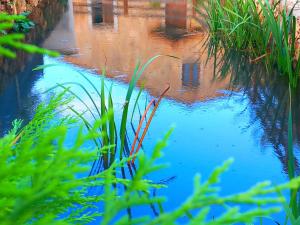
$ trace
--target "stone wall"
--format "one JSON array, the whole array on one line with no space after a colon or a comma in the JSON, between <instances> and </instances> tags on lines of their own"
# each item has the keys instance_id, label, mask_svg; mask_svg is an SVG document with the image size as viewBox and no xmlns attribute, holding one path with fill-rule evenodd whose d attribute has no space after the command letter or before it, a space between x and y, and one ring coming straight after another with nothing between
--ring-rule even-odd
<instances>
[{"instance_id":1,"label":"stone wall","mask_svg":"<svg viewBox=\"0 0 300 225\"><path fill-rule=\"evenodd\" d=\"M44 41L48 37L50 33L55 27L59 21L65 10L65 6L61 4L61 0L30 0L39 2L37 6L33 8L30 15L30 19L35 22L35 27L26 35L25 42L38 45ZM15 75L21 71L23 71L28 64L29 60L30 62L34 56L23 51L17 51L17 59L11 59L0 57L0 92L7 82ZM18 0L16 1L22 1Z\"/></svg>"},{"instance_id":2,"label":"stone wall","mask_svg":"<svg viewBox=\"0 0 300 225\"><path fill-rule=\"evenodd\" d=\"M9 13L12 14L17 14L21 13L25 11L31 11L43 0L0 0L0 11L4 11Z\"/></svg>"}]
</instances>

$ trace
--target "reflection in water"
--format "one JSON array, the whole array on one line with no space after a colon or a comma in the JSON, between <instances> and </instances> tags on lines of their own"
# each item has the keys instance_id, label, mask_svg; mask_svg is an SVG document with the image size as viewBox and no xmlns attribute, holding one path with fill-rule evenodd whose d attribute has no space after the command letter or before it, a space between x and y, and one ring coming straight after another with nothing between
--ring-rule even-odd
<instances>
[{"instance_id":1,"label":"reflection in water","mask_svg":"<svg viewBox=\"0 0 300 225\"><path fill-rule=\"evenodd\" d=\"M86 86L74 70L79 69L93 80L96 85L100 84L99 74L102 68L106 66L109 78L114 78L123 81L118 83L112 79L104 79L108 86L114 83L114 99L117 117L122 110L127 88L125 83L129 81L137 59L148 59L156 54L175 55L179 60L162 57L148 68L140 84L144 82L146 91L142 95L143 103L138 107L143 108L149 95L158 96L169 82L171 87L168 98L163 100L155 117L155 121L149 131L149 137L145 141L144 151L151 150L158 137L175 122L177 126L170 140L170 146L166 151L166 161L171 162L171 168L151 178L155 180L176 175L176 179L171 183L167 193L169 199L166 208L171 210L190 194L192 176L199 171L205 176L216 165L232 156L237 160L232 169L225 176L223 190L230 193L240 191L261 180L270 179L278 183L286 180L281 171L289 174L288 123L288 106L289 98L286 80L267 76L265 71L257 66L252 66L242 58L227 53L223 59L223 66L220 71L223 80L216 79L213 59L206 64L207 54L199 54L206 35L198 31L202 28L194 14L191 1L161 3L155 6L148 1L128 0L101 1L81 0L69 0L70 8L65 14L62 20L45 41L44 46L64 52L63 60L45 58L45 64L57 64L61 66L46 68L40 80L38 76L29 76L32 65L9 84L5 83L4 91L0 98L1 106L0 110L1 126L0 135L7 131L7 126L14 117L29 119L44 91L59 82L71 82L75 80ZM299 142L300 106L298 97L293 98L293 127L294 137L295 175L299 175ZM234 90L231 97L220 92L231 85ZM172 27L178 33L173 35L167 30ZM38 58L33 64L43 64L42 59ZM77 92L84 100L88 101L82 93ZM172 19L172 15L177 15L179 18ZM299 91L293 95L299 97ZM134 118L135 124L140 118ZM204 101L211 98L214 101ZM264 149L263 155L259 150ZM239 182L238 186L231 185ZM230 72L231 76L224 76ZM137 95L138 89L133 94Z\"/></svg>"},{"instance_id":2,"label":"reflection in water","mask_svg":"<svg viewBox=\"0 0 300 225\"><path fill-rule=\"evenodd\" d=\"M275 154L281 163L283 172L287 175L287 178L292 179L300 175L300 102L300 88L290 89L288 78L280 76L280 74L268 73L263 65L253 65L249 62L248 58L231 51L225 51L221 60L219 75L224 78L230 73L231 79L231 83L233 87L239 87L243 92L246 98L250 101L245 111L250 112L250 123L248 129L255 124L259 124L257 132L263 131L260 141L263 148L270 144ZM297 219L300 215L300 190L292 189L290 191L289 205L292 215Z\"/></svg>"},{"instance_id":3,"label":"reflection in water","mask_svg":"<svg viewBox=\"0 0 300 225\"><path fill-rule=\"evenodd\" d=\"M114 22L114 1L112 0L103 0L102 6L103 20L104 23L113 24Z\"/></svg>"},{"instance_id":4,"label":"reflection in water","mask_svg":"<svg viewBox=\"0 0 300 225\"><path fill-rule=\"evenodd\" d=\"M131 78L131 73L134 69L135 64L138 59L146 60L158 54L178 56L179 60L163 57L158 60L149 67L139 84L143 83L145 87L152 95L157 96L161 93L168 83L172 87L166 96L188 104L191 104L197 101L211 99L223 95L218 91L221 89L226 89L228 84L228 79L220 82L212 82L213 78L213 69L210 65L201 67L201 73L206 76L199 77L200 69L199 65L205 65L206 59L206 54L200 55L201 48L206 36L204 33L198 32L194 33L192 29L201 29L201 25L197 22L197 18L193 16L193 6L191 2L187 1L170 1L154 6L150 1L122 0L107 0L91 2L92 10L89 7L89 2L85 0L73 0L73 15L74 21L73 34L75 42L74 45L79 52L75 55L65 56L65 60L74 64L89 68L101 73L102 68L106 65L107 71L107 76L118 78L125 82L129 82ZM187 35L180 36L177 39L169 38L166 30L160 30L166 35L161 35L156 31L162 27L166 27L180 31ZM95 26L94 21L99 22L98 16L102 16L103 22L101 26ZM197 62L198 65L185 65L191 62ZM128 11L128 15L124 15L124 10ZM113 22L113 26L109 26L109 22ZM54 45L59 42L53 40ZM186 87L188 86L194 87L191 89Z\"/></svg>"},{"instance_id":5,"label":"reflection in water","mask_svg":"<svg viewBox=\"0 0 300 225\"><path fill-rule=\"evenodd\" d=\"M39 102L39 95L33 91L34 84L39 78L39 74L33 74L32 69L39 65L43 64L43 56L34 56L18 50L17 57L15 60L0 57L0 136L4 135L11 128L11 124L14 119L21 119L25 122L31 119L36 107ZM58 0L54 0L45 2L41 1L35 9L31 12L30 17L35 23L35 28L31 30L26 36L26 42L38 44L46 39L59 21L66 8L62 1ZM72 22L68 17L67 23ZM69 4L71 4L72 0L69 0ZM69 50L70 45L67 45ZM62 38L63 36L56 38Z\"/></svg>"},{"instance_id":6,"label":"reflection in water","mask_svg":"<svg viewBox=\"0 0 300 225\"><path fill-rule=\"evenodd\" d=\"M164 162L171 162L171 167L157 174L153 174L149 179L159 182L169 177L177 176L168 186L170 187L164 192L168 197L168 202L163 206L167 210L171 210L190 194L192 185L192 178L196 172L200 172L205 176L219 163L232 156L237 160L233 167L224 178L224 182L222 187L225 193L230 193L240 191L259 181L267 179L271 179L276 182L282 182L285 177L281 175L281 166L277 159L271 155L269 151L262 155L256 141L253 141L251 134L254 128L250 128L243 132L241 129L249 124L249 119L247 114L240 118L236 118L236 114L240 113L247 104L238 102L241 97L238 92L236 96L220 98L216 98L214 101L202 102L189 106L173 100L165 99L161 103L147 137L143 144L143 148L147 154L150 154L156 141L162 134L166 130L170 127L172 123L176 122L176 128L169 141L170 145L164 152L165 154ZM92 83L98 87L101 83L101 77L91 71L77 67L60 59L50 59L46 56L44 64L57 64L57 67L53 67L45 68L43 77L36 82L33 89L41 95L46 90L56 85L57 82L61 83L68 82L78 82L88 89L91 85L75 70L79 70L91 79ZM107 87L113 86L113 97L115 109L115 118L121 118L122 114L122 110L128 86L124 83L118 82L113 79L104 79ZM82 98L82 100L92 107L92 103L84 92L79 87L75 86L72 90ZM138 106L142 112L145 106L149 101L149 96L147 92L143 92ZM76 110L83 110L80 100L75 100L72 104ZM140 115L137 110L133 120L133 127L137 127L140 117ZM129 125L127 132L129 137L134 137L134 132ZM96 92L92 92L95 101L99 103L99 97ZM133 100L138 94L139 90L135 89L133 95ZM237 186L232 186L233 181L240 184ZM133 212L132 216L139 215L140 212ZM127 178L128 173L127 168L125 172ZM249 170L250 166L254 167ZM268 150L272 150L271 146Z\"/></svg>"},{"instance_id":7,"label":"reflection in water","mask_svg":"<svg viewBox=\"0 0 300 225\"><path fill-rule=\"evenodd\" d=\"M167 29L177 28L186 29L187 27L187 4L186 0L181 0L183 1L170 2L166 3L165 8L165 24Z\"/></svg>"},{"instance_id":8,"label":"reflection in water","mask_svg":"<svg viewBox=\"0 0 300 225\"><path fill-rule=\"evenodd\" d=\"M92 0L91 9L92 21L93 25L95 25L104 23L109 24L113 24L114 22L114 1L112 0Z\"/></svg>"},{"instance_id":9,"label":"reflection in water","mask_svg":"<svg viewBox=\"0 0 300 225\"><path fill-rule=\"evenodd\" d=\"M91 6L92 22L94 24L99 24L103 23L103 19L102 6L102 2L101 4L100 0L94 0Z\"/></svg>"},{"instance_id":10,"label":"reflection in water","mask_svg":"<svg viewBox=\"0 0 300 225\"><path fill-rule=\"evenodd\" d=\"M40 73L33 75L32 69L36 67L36 65L43 65L43 57L39 55L39 56L34 57L32 61L28 63L26 67L21 74L17 74L14 78L7 82L4 89L0 93L0 137L2 136L10 130L13 120L18 119L22 119L26 123L32 118L35 109L39 103L39 94L34 92L33 88L36 82L40 77Z\"/></svg>"},{"instance_id":11,"label":"reflection in water","mask_svg":"<svg viewBox=\"0 0 300 225\"><path fill-rule=\"evenodd\" d=\"M123 0L123 4L124 12L123 11L124 15L128 15L128 0Z\"/></svg>"},{"instance_id":12,"label":"reflection in water","mask_svg":"<svg viewBox=\"0 0 300 225\"><path fill-rule=\"evenodd\" d=\"M161 27L162 31L163 32L164 32L166 37L174 40L179 39L184 36L187 32L187 5L186 0L182 2L170 3L166 3L165 10L165 28Z\"/></svg>"},{"instance_id":13,"label":"reflection in water","mask_svg":"<svg viewBox=\"0 0 300 225\"><path fill-rule=\"evenodd\" d=\"M74 34L74 19L72 11L73 11L72 4L72 0L68 0L69 4L69 6L65 11L65 12L62 16L62 18L58 23L55 28L47 38L45 39L43 44L45 48L50 49L61 52L62 54L67 55L77 54L76 42L76 38Z\"/></svg>"},{"instance_id":14,"label":"reflection in water","mask_svg":"<svg viewBox=\"0 0 300 225\"><path fill-rule=\"evenodd\" d=\"M261 146L271 145L276 155L282 164L285 173L289 175L289 158L288 135L288 127L290 103L289 86L287 79L276 74L268 74L264 67L259 65L251 65L248 60L240 56L238 56L233 52L228 52L224 54L223 61L223 66L220 71L223 78L230 70L231 80L231 84L242 89L245 95L250 101L248 106L251 111L251 118L250 125L258 122L260 124L259 128L264 130L261 140ZM292 112L293 122L292 124L294 149L296 158L291 160L295 160L295 174L296 176L300 175L299 159L300 141L300 91L299 87L297 90L293 90L292 97Z\"/></svg>"}]
</instances>

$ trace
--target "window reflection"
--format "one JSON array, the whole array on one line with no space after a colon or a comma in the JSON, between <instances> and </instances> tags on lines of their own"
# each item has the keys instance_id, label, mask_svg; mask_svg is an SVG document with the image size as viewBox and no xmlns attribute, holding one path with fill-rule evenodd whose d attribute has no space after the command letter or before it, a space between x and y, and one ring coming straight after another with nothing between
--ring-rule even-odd
<instances>
[{"instance_id":1,"label":"window reflection","mask_svg":"<svg viewBox=\"0 0 300 225\"><path fill-rule=\"evenodd\" d=\"M103 23L102 6L102 2L99 0L93 0L92 3L91 7L92 15L92 23L95 24L99 24Z\"/></svg>"},{"instance_id":2,"label":"window reflection","mask_svg":"<svg viewBox=\"0 0 300 225\"><path fill-rule=\"evenodd\" d=\"M200 68L200 64L196 63L184 63L182 67L182 85L188 87L198 87L200 84L199 80Z\"/></svg>"},{"instance_id":3,"label":"window reflection","mask_svg":"<svg viewBox=\"0 0 300 225\"><path fill-rule=\"evenodd\" d=\"M113 24L114 22L114 9L113 0L93 0L91 5L92 17L92 23L95 25L104 23Z\"/></svg>"}]
</instances>

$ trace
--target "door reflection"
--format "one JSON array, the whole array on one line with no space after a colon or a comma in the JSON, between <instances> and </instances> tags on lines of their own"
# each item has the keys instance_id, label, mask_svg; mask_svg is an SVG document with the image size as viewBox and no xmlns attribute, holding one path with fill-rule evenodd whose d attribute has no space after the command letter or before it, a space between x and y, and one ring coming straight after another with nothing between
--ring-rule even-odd
<instances>
[{"instance_id":1,"label":"door reflection","mask_svg":"<svg viewBox=\"0 0 300 225\"><path fill-rule=\"evenodd\" d=\"M113 0L103 0L102 3L103 1L102 7L103 17L103 21L104 23L113 24L114 22L114 4Z\"/></svg>"}]
</instances>

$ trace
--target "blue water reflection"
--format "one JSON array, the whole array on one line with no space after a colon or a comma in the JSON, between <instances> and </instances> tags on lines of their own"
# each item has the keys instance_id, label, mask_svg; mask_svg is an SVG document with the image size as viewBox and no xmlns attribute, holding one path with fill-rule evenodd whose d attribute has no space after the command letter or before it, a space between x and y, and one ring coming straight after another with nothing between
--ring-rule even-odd
<instances>
[{"instance_id":1,"label":"blue water reflection","mask_svg":"<svg viewBox=\"0 0 300 225\"><path fill-rule=\"evenodd\" d=\"M154 118L144 142L144 151L149 155L155 144L172 126L176 127L169 141L169 145L164 151L165 156L159 162L169 163L169 168L151 176L153 180L157 182L174 177L168 184L169 188L160 192L168 197L168 203L164 205L165 209L172 209L186 199L192 191L192 181L195 174L200 172L205 179L217 164L218 165L230 157L235 157L235 162L228 172L222 178L222 194L228 194L247 189L258 181L271 180L276 184L286 180L286 176L283 172L282 165L274 153L272 147L267 145L262 147L259 143L263 133L259 123L249 126L250 118L249 99L240 92L235 92L229 96L218 97L213 100L186 105L168 98L163 100ZM14 117L23 119L30 118L37 104L47 97L46 91L59 83L76 81L90 89L89 85L78 72L79 71L87 75L94 85L100 87L101 77L90 70L86 70L65 62L61 59L55 59L44 57L44 64L56 64L56 66L49 67L27 79L20 82L26 87L21 94L24 98L20 107L14 93L15 84L8 85L1 97L1 103L5 104L5 108L1 107L1 121L6 121L4 131L8 130L8 125ZM121 108L123 107L128 84L111 79L105 78L106 87L113 85L113 98L117 118L121 117ZM92 104L82 90L75 86L71 88L78 95L92 108ZM151 95L145 91L142 95L140 102L140 108L144 107L145 101L151 99ZM83 110L83 105L76 98L71 105L77 110ZM140 114L136 113L133 124L137 126ZM23 110L32 112L28 115L22 114ZM139 89L135 89L134 96L136 97ZM97 99L96 93L92 91L92 95ZM9 108L12 113L6 113ZM133 131L128 127L129 132ZM60 90L55 88L56 92ZM132 132L129 136L133 136Z\"/></svg>"},{"instance_id":2,"label":"blue water reflection","mask_svg":"<svg viewBox=\"0 0 300 225\"><path fill-rule=\"evenodd\" d=\"M242 191L260 181L270 180L275 184L281 183L287 180L287 108L286 87L279 85L270 88L267 83L252 76L246 67L240 66L240 57L234 64L241 68L235 73L241 76L231 79L235 81L232 92L229 87L229 79L216 82L213 78L215 69L209 60L206 66L206 56L200 54L203 38L203 34L192 9L185 1L166 5L152 6L145 1L146 10L142 10L136 1L119 1L118 7L111 1L107 4L80 4L69 0L70 8L48 38L44 42L45 47L58 50L64 54L63 58L55 59L39 56L35 57L22 73L18 74L3 85L0 95L0 137L9 131L13 119L23 119L25 123L31 119L37 106L53 93L58 93L61 89L56 89L49 93L44 93L59 83L78 82L88 89L96 102L100 101L92 88L78 71L84 74L100 89L101 79L100 72L103 67L107 66L107 77L104 82L107 87L113 86L113 98L117 123L119 123L127 89L135 61L139 58L146 60L158 53L176 55L180 60L173 60L162 58L148 69L139 85L146 84L139 103L141 113L152 98L157 98L168 83L172 87L160 105L144 141L143 150L149 155L155 144L174 125L175 129L169 140L169 145L164 151L164 157L158 162L169 163L169 168L148 177L156 182L167 181L169 188L158 192L167 196L168 200L164 206L165 210L170 210L181 203L191 194L193 187L193 178L196 173L201 173L204 180L215 167L232 156L235 160L229 171L222 176L222 195ZM295 121L293 125L295 136L295 156L299 159L299 120L300 104L294 104ZM68 85L89 106L93 108L92 103L82 89L75 85ZM133 119L133 124L128 126L128 133L130 142L139 122L140 116L137 110ZM76 111L84 111L82 103L75 99L71 104ZM36 65L54 65L43 70L31 72ZM250 84L240 78L245 75L251 78ZM285 220L281 214L274 217L281 221ZM72 114L72 111L65 111L60 116ZM141 214L146 209L140 209L133 214ZM139 91L138 86L134 91L134 99ZM298 162L296 174L299 174ZM77 130L72 130L71 136ZM256 70L254 74L260 74Z\"/></svg>"}]
</instances>

